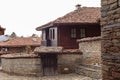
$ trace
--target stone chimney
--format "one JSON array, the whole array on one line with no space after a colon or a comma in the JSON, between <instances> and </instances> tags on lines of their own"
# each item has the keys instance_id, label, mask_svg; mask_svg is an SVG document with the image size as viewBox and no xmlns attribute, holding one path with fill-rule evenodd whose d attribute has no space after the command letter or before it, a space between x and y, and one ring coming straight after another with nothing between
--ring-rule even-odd
<instances>
[{"instance_id":1,"label":"stone chimney","mask_svg":"<svg viewBox=\"0 0 120 80\"><path fill-rule=\"evenodd\" d=\"M81 7L80 3L79 5L78 3L75 7L77 8L75 9L80 9Z\"/></svg>"}]
</instances>

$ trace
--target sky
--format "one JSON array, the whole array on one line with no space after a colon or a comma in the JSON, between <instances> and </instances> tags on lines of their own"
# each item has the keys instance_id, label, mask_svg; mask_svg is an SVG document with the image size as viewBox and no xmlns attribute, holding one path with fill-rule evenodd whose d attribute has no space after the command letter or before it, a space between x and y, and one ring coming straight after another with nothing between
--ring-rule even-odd
<instances>
[{"instance_id":1,"label":"sky","mask_svg":"<svg viewBox=\"0 0 120 80\"><path fill-rule=\"evenodd\" d=\"M75 6L76 4L80 4L85 7L100 7L100 1L102 0L0 0L0 25L5 28L6 28L5 35L9 35L13 32L14 32L19 36L26 36L24 37L31 36L33 34L41 35L41 33L40 31L36 31L36 28L47 23L56 19L59 17L61 17L70 12L75 10L76 9Z\"/></svg>"}]
</instances>

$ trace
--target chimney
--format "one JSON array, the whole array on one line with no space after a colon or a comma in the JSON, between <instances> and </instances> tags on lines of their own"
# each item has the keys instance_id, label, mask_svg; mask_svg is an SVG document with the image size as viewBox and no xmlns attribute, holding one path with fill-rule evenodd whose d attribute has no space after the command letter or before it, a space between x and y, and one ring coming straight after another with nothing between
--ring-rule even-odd
<instances>
[{"instance_id":1,"label":"chimney","mask_svg":"<svg viewBox=\"0 0 120 80\"><path fill-rule=\"evenodd\" d=\"M75 7L77 8L75 9L80 9L81 7L80 3L79 5L78 3Z\"/></svg>"}]
</instances>

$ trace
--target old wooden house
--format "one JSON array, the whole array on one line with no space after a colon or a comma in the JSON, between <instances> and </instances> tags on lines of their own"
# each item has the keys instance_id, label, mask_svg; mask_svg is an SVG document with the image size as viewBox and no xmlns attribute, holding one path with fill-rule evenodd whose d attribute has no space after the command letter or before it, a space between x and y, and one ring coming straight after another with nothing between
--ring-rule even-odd
<instances>
[{"instance_id":1,"label":"old wooden house","mask_svg":"<svg viewBox=\"0 0 120 80\"><path fill-rule=\"evenodd\" d=\"M100 8L94 7L78 7L77 9L67 14L62 17L57 18L57 19L46 24L38 27L35 29L38 31L42 31L42 38L41 45L45 47L39 47L35 49L35 52L39 54L41 58L42 67L43 73L43 75L53 75L57 73L65 73L74 72L75 70L75 62L79 60L81 56L80 57L81 52L78 48L78 44L76 40L79 39L83 38L90 37L100 36L101 34L100 23L99 24L100 12Z\"/></svg>"},{"instance_id":2,"label":"old wooden house","mask_svg":"<svg viewBox=\"0 0 120 80\"><path fill-rule=\"evenodd\" d=\"M56 20L44 25L37 28L38 31L42 30L42 45L49 46L61 46L67 49L77 49L78 47L78 43L77 45L76 39L84 38L85 37L89 37L100 36L100 24L99 22L100 12L99 8L92 8L84 7L69 13L64 16L57 19Z\"/></svg>"}]
</instances>

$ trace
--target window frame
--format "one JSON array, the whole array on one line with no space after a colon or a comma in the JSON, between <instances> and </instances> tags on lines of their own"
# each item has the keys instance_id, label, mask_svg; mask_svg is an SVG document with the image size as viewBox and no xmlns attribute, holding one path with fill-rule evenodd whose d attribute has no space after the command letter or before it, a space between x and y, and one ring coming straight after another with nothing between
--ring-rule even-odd
<instances>
[{"instance_id":1,"label":"window frame","mask_svg":"<svg viewBox=\"0 0 120 80\"><path fill-rule=\"evenodd\" d=\"M86 36L86 29L85 28L81 28L80 31L80 38L85 38Z\"/></svg>"},{"instance_id":2,"label":"window frame","mask_svg":"<svg viewBox=\"0 0 120 80\"><path fill-rule=\"evenodd\" d=\"M49 38L50 40L54 40L55 38L55 29L53 28L52 27L49 31Z\"/></svg>"},{"instance_id":3,"label":"window frame","mask_svg":"<svg viewBox=\"0 0 120 80\"><path fill-rule=\"evenodd\" d=\"M71 38L77 38L77 29L75 28L71 28Z\"/></svg>"}]
</instances>

